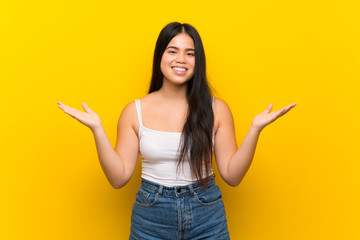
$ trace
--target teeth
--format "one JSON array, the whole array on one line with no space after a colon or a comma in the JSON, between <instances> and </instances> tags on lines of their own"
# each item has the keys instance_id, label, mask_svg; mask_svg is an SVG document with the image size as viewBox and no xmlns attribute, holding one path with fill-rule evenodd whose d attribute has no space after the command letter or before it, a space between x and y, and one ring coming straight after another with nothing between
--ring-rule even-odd
<instances>
[{"instance_id":1,"label":"teeth","mask_svg":"<svg viewBox=\"0 0 360 240\"><path fill-rule=\"evenodd\" d=\"M184 68L180 68L174 67L173 69L177 71L186 71L186 69Z\"/></svg>"}]
</instances>

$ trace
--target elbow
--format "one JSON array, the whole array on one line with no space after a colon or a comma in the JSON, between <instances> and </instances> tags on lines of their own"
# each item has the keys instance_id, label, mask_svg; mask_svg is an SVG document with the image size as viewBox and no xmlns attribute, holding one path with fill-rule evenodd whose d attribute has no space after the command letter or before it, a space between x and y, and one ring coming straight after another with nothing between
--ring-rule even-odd
<instances>
[{"instance_id":1,"label":"elbow","mask_svg":"<svg viewBox=\"0 0 360 240\"><path fill-rule=\"evenodd\" d=\"M220 175L225 182L227 184L232 187L237 187L240 183L240 181L236 181L236 179L232 178L227 175L223 174L220 171Z\"/></svg>"},{"instance_id":2,"label":"elbow","mask_svg":"<svg viewBox=\"0 0 360 240\"><path fill-rule=\"evenodd\" d=\"M121 185L111 184L111 186L115 189L120 189L122 186Z\"/></svg>"},{"instance_id":3,"label":"elbow","mask_svg":"<svg viewBox=\"0 0 360 240\"><path fill-rule=\"evenodd\" d=\"M114 189L119 189L123 187L127 184L130 179L119 179L116 181L109 181L111 185Z\"/></svg>"},{"instance_id":4,"label":"elbow","mask_svg":"<svg viewBox=\"0 0 360 240\"><path fill-rule=\"evenodd\" d=\"M238 183L234 183L236 184L230 183L227 184L232 187L236 187L240 184Z\"/></svg>"},{"instance_id":5,"label":"elbow","mask_svg":"<svg viewBox=\"0 0 360 240\"><path fill-rule=\"evenodd\" d=\"M114 183L111 183L111 186L115 189L119 189L126 185L127 184L120 184L116 183L118 184Z\"/></svg>"},{"instance_id":6,"label":"elbow","mask_svg":"<svg viewBox=\"0 0 360 240\"><path fill-rule=\"evenodd\" d=\"M242 181L244 176L239 177L241 178L233 179L224 179L224 180L229 186L234 187L240 186L239 185Z\"/></svg>"},{"instance_id":7,"label":"elbow","mask_svg":"<svg viewBox=\"0 0 360 240\"><path fill-rule=\"evenodd\" d=\"M230 181L224 181L230 186L232 187L236 187L240 184L240 180L239 182L235 182L234 180L234 182Z\"/></svg>"}]
</instances>

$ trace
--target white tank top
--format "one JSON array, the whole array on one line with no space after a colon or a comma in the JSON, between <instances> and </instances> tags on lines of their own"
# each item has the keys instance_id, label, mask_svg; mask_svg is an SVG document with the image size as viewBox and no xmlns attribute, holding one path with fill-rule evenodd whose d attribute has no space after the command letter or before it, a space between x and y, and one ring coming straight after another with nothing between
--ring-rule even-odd
<instances>
[{"instance_id":1,"label":"white tank top","mask_svg":"<svg viewBox=\"0 0 360 240\"><path fill-rule=\"evenodd\" d=\"M139 125L139 145L142 164L142 178L164 186L170 187L181 186L192 184L197 181L196 178L193 178L191 172L190 165L187 159L178 167L178 161L180 153L180 142L182 134L181 132L166 132L149 129L143 125L142 118L140 100L135 100ZM212 169L209 175L213 174Z\"/></svg>"}]
</instances>

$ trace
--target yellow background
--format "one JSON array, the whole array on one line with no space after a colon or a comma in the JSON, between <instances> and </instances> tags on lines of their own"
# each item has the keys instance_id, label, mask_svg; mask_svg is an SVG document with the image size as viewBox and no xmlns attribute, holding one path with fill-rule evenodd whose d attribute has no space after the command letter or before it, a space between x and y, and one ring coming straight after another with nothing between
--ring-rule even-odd
<instances>
[{"instance_id":1,"label":"yellow background","mask_svg":"<svg viewBox=\"0 0 360 240\"><path fill-rule=\"evenodd\" d=\"M154 46L160 30L171 21L187 22L195 26L202 37L206 52L208 77L218 96L229 104L235 119L238 144L242 142L254 116L265 110L268 103L273 103L275 110L294 102L299 104L286 115L267 127L261 134L253 164L241 184L236 189L226 185L218 175L216 179L222 191L232 239L360 239L359 143L360 11L359 1L353 0L316 1L312 0L294 1L281 0L275 1L141 1L59 1L0 1L0 104L1 118L0 147L0 239L128 239L131 209L140 180L140 163L129 184L119 190L112 189L101 169L91 131L57 107L57 100L80 110L83 100L100 116L111 143L115 145L117 120L124 105L146 94L149 84Z\"/></svg>"}]
</instances>

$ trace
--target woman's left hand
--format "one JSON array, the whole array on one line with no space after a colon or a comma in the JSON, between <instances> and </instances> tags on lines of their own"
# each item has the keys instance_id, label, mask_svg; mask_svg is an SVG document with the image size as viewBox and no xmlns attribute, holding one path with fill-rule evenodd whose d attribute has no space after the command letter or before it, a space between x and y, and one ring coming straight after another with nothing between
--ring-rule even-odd
<instances>
[{"instance_id":1,"label":"woman's left hand","mask_svg":"<svg viewBox=\"0 0 360 240\"><path fill-rule=\"evenodd\" d=\"M254 118L252 122L252 126L256 131L260 132L264 127L273 122L278 118L284 115L285 114L294 107L296 106L296 103L295 103L288 105L288 106L274 112L271 112L273 106L274 105L270 104L269 105L265 111L259 114Z\"/></svg>"}]
</instances>

